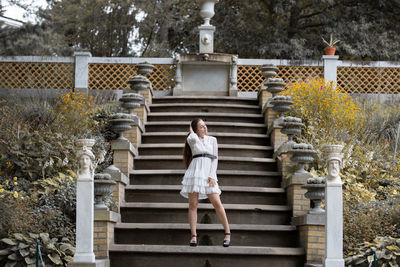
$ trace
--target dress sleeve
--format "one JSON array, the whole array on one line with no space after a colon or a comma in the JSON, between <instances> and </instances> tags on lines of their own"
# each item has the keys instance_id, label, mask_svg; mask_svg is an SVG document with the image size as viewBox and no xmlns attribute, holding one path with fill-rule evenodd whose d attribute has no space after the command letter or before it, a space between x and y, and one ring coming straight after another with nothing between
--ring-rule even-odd
<instances>
[{"instance_id":1,"label":"dress sleeve","mask_svg":"<svg viewBox=\"0 0 400 267\"><path fill-rule=\"evenodd\" d=\"M218 161L218 147L217 140L214 136L213 141L213 156L214 154L217 158L216 159L212 159L209 177L215 180L216 181L218 181L216 171L217 171Z\"/></svg>"},{"instance_id":2,"label":"dress sleeve","mask_svg":"<svg viewBox=\"0 0 400 267\"><path fill-rule=\"evenodd\" d=\"M197 134L196 133L192 133L187 137L187 141L190 146L193 146L196 142L200 142L200 140Z\"/></svg>"}]
</instances>

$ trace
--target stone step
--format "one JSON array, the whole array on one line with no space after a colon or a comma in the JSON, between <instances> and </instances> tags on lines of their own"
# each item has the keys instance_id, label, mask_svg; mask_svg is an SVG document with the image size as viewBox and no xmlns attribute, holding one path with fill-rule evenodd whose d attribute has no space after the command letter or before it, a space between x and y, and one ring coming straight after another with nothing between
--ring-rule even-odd
<instances>
[{"instance_id":1,"label":"stone step","mask_svg":"<svg viewBox=\"0 0 400 267\"><path fill-rule=\"evenodd\" d=\"M251 204L274 205L283 205L286 201L285 193L284 189L280 188L253 187L231 186L219 186L222 192L221 197L222 203L231 204ZM179 193L182 187L181 185L166 185L130 185L126 187L125 196L125 201L130 202L164 202L187 203L187 199L183 198ZM201 202L209 202L209 200L207 199Z\"/></svg>"},{"instance_id":2,"label":"stone step","mask_svg":"<svg viewBox=\"0 0 400 267\"><path fill-rule=\"evenodd\" d=\"M149 113L146 120L151 122L154 121L190 121L196 118L200 118L207 123L208 122L231 122L254 123L264 123L264 116L260 114L246 114L224 113L215 113L193 112L153 112Z\"/></svg>"},{"instance_id":3,"label":"stone step","mask_svg":"<svg viewBox=\"0 0 400 267\"><path fill-rule=\"evenodd\" d=\"M207 127L209 132L222 133L239 133L262 134L266 134L267 130L267 126L261 122L260 124L254 123L247 123L225 122L217 122L207 121ZM145 127L146 132L187 132L191 121L187 120L188 121L164 121L146 122Z\"/></svg>"},{"instance_id":4,"label":"stone step","mask_svg":"<svg viewBox=\"0 0 400 267\"><path fill-rule=\"evenodd\" d=\"M231 104L222 103L163 103L159 104L154 104L150 105L150 112L190 112L213 113L229 113L250 114L260 114L261 110L258 104L256 105Z\"/></svg>"},{"instance_id":5,"label":"stone step","mask_svg":"<svg viewBox=\"0 0 400 267\"><path fill-rule=\"evenodd\" d=\"M148 202L136 203L131 203L127 202L122 204L121 205L121 221L128 223L187 223L188 203L152 203ZM225 210L230 223L235 224L259 224L276 225L289 224L291 211L289 207L284 205L265 205L243 204L224 204ZM207 203L198 203L198 222L210 224L219 222L214 209L212 205Z\"/></svg>"},{"instance_id":6,"label":"stone step","mask_svg":"<svg viewBox=\"0 0 400 267\"><path fill-rule=\"evenodd\" d=\"M235 133L218 133L210 132L209 135L217 138L218 144L229 144L236 145L234 144L249 145L253 145L270 146L270 139L267 135L263 134L257 134ZM184 132L146 132L142 134L142 144L175 143L185 143L188 133Z\"/></svg>"},{"instance_id":7,"label":"stone step","mask_svg":"<svg viewBox=\"0 0 400 267\"><path fill-rule=\"evenodd\" d=\"M276 160L269 158L236 157L218 156L218 170L242 170L271 171L276 171L277 167ZM134 168L138 170L143 169L183 169L184 167L182 156L168 155L154 155L152 156L141 156L135 157L134 164ZM207 158L205 159L211 161L211 159Z\"/></svg>"},{"instance_id":8,"label":"stone step","mask_svg":"<svg viewBox=\"0 0 400 267\"><path fill-rule=\"evenodd\" d=\"M151 223L147 224L133 223L120 223L115 226L114 244L136 244L159 245L186 245L190 239L190 228L189 224L159 224ZM262 225L230 224L231 234L232 232L231 244L237 246L254 246L277 247L293 247L298 246L296 227L288 225ZM210 246L222 243L224 236L224 230L221 224L197 224L198 241L200 246Z\"/></svg>"},{"instance_id":9,"label":"stone step","mask_svg":"<svg viewBox=\"0 0 400 267\"><path fill-rule=\"evenodd\" d=\"M153 97L152 104L160 104L165 103L169 104L176 103L198 103L205 104L209 103L218 104L227 104L250 105L259 105L258 100L253 98L237 97L212 96L166 96L162 97Z\"/></svg>"},{"instance_id":10,"label":"stone step","mask_svg":"<svg viewBox=\"0 0 400 267\"><path fill-rule=\"evenodd\" d=\"M217 170L218 182L219 186L248 186L271 187L280 187L281 181L281 173L274 171L255 171L221 170ZM130 184L135 185L175 185L181 184L185 170L181 169L169 170L164 169L162 170L155 170L149 169L147 170L134 170L130 177Z\"/></svg>"},{"instance_id":11,"label":"stone step","mask_svg":"<svg viewBox=\"0 0 400 267\"><path fill-rule=\"evenodd\" d=\"M110 246L110 262L111 266L121 266L172 267L183 266L192 267L207 266L230 267L267 266L292 267L304 267L304 249L300 248L282 247L264 247L232 246L227 248L220 246L207 246L189 247L188 245L182 246L160 245L118 245L114 244Z\"/></svg>"},{"instance_id":12,"label":"stone step","mask_svg":"<svg viewBox=\"0 0 400 267\"><path fill-rule=\"evenodd\" d=\"M272 158L273 154L273 148L270 146L244 145L223 144L218 144L218 152L219 156L235 156L233 157L242 156L262 158ZM142 144L139 148L139 155L143 156L148 155L182 155L183 153L184 144L182 143L172 144L174 143L167 143L163 144Z\"/></svg>"}]
</instances>

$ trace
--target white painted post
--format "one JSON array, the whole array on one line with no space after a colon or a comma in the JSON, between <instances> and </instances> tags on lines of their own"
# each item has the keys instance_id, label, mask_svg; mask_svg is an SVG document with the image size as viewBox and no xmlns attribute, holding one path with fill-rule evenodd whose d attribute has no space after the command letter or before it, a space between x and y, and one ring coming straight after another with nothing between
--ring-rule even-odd
<instances>
[{"instance_id":1,"label":"white painted post","mask_svg":"<svg viewBox=\"0 0 400 267\"><path fill-rule=\"evenodd\" d=\"M337 82L337 68L339 56L329 56L325 55L321 58L323 58L324 64L324 78L327 80Z\"/></svg>"},{"instance_id":2,"label":"white painted post","mask_svg":"<svg viewBox=\"0 0 400 267\"><path fill-rule=\"evenodd\" d=\"M89 61L89 57L91 57L91 53L89 52L79 51L75 51L74 55L75 59L75 79L74 86L75 90L86 93L87 94L89 93L88 84L89 76L88 74L89 70L88 65Z\"/></svg>"},{"instance_id":3,"label":"white painted post","mask_svg":"<svg viewBox=\"0 0 400 267\"><path fill-rule=\"evenodd\" d=\"M76 222L76 251L74 257L74 263L95 263L95 255L93 251L94 213L94 169L95 169L94 165L95 157L91 150L91 149L95 142L93 139L78 139L77 144L78 150L77 154L79 161L79 166L77 182L77 191Z\"/></svg>"},{"instance_id":4,"label":"white painted post","mask_svg":"<svg viewBox=\"0 0 400 267\"><path fill-rule=\"evenodd\" d=\"M326 226L325 233L326 237L325 244L325 267L344 267L343 252L343 209L342 186L342 182L340 176L340 169L343 156L341 152L344 146L338 145L326 145L323 150L326 154L326 157L328 169L328 174L326 178L325 198L326 202Z\"/></svg>"}]
</instances>

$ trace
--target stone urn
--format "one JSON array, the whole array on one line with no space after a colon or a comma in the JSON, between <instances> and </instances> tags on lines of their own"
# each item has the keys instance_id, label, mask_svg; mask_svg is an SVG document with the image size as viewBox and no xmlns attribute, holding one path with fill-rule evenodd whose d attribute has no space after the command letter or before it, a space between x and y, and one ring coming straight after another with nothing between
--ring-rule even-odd
<instances>
[{"instance_id":1,"label":"stone urn","mask_svg":"<svg viewBox=\"0 0 400 267\"><path fill-rule=\"evenodd\" d=\"M277 66L273 64L264 64L260 69L262 73L263 77L265 77L266 81L270 78L272 78L276 76L278 71L279 71L279 68L275 67Z\"/></svg>"},{"instance_id":2,"label":"stone urn","mask_svg":"<svg viewBox=\"0 0 400 267\"><path fill-rule=\"evenodd\" d=\"M142 75L137 75L133 77L127 82L130 84L130 87L133 92L138 93L142 90L148 89L150 82L151 81L144 76Z\"/></svg>"},{"instance_id":3,"label":"stone urn","mask_svg":"<svg viewBox=\"0 0 400 267\"><path fill-rule=\"evenodd\" d=\"M121 106L126 109L127 109L130 114L133 114L133 110L136 108L140 107L141 103L143 103L144 98L142 95L135 93L126 93L122 95L122 97L118 100L123 103L121 105Z\"/></svg>"},{"instance_id":4,"label":"stone urn","mask_svg":"<svg viewBox=\"0 0 400 267\"><path fill-rule=\"evenodd\" d=\"M281 124L282 128L281 132L287 135L289 140L287 141L292 142L293 142L293 137L301 134L301 128L305 125L301 122L303 121L299 118L288 116L286 117L284 117L283 121Z\"/></svg>"},{"instance_id":5,"label":"stone urn","mask_svg":"<svg viewBox=\"0 0 400 267\"><path fill-rule=\"evenodd\" d=\"M307 173L304 168L305 165L314 161L314 157L317 153L314 149L313 151L313 146L310 144L300 143L302 144L294 144L290 150L288 151L291 155L292 153L291 159L293 162L297 162L298 164L298 168L295 173L296 174L303 174Z\"/></svg>"},{"instance_id":6,"label":"stone urn","mask_svg":"<svg viewBox=\"0 0 400 267\"><path fill-rule=\"evenodd\" d=\"M283 87L284 89L285 84L282 78L268 78L264 84L264 87L265 85L267 91L269 92L274 96L284 90Z\"/></svg>"},{"instance_id":7,"label":"stone urn","mask_svg":"<svg viewBox=\"0 0 400 267\"><path fill-rule=\"evenodd\" d=\"M112 114L110 122L112 125L112 130L119 135L117 139L122 140L127 140L123 135L124 132L131 129L135 121L133 119L135 115L123 113L117 113L113 115Z\"/></svg>"},{"instance_id":8,"label":"stone urn","mask_svg":"<svg viewBox=\"0 0 400 267\"><path fill-rule=\"evenodd\" d=\"M279 117L282 118L284 117L283 113L290 111L291 109L290 104L291 106L294 102L292 101L290 96L275 96L271 99L270 103L273 107L273 110L277 111L279 113Z\"/></svg>"},{"instance_id":9,"label":"stone urn","mask_svg":"<svg viewBox=\"0 0 400 267\"><path fill-rule=\"evenodd\" d=\"M94 145L95 144L95 140L93 139L79 139L76 141L76 145L79 151L81 149L84 147L88 148L90 151L91 149Z\"/></svg>"},{"instance_id":10,"label":"stone urn","mask_svg":"<svg viewBox=\"0 0 400 267\"><path fill-rule=\"evenodd\" d=\"M148 62L142 62L137 65L137 72L138 74L143 76L147 76L153 73L153 68L156 67Z\"/></svg>"},{"instance_id":11,"label":"stone urn","mask_svg":"<svg viewBox=\"0 0 400 267\"><path fill-rule=\"evenodd\" d=\"M204 19L204 23L203 26L210 26L210 21L211 19L215 14L214 10L215 4L219 2L219 0L197 0L197 2L201 5L200 16Z\"/></svg>"},{"instance_id":12,"label":"stone urn","mask_svg":"<svg viewBox=\"0 0 400 267\"><path fill-rule=\"evenodd\" d=\"M111 187L117 183L111 179L111 175L107 173L100 173L94 175L94 198L95 202L94 207L95 209L104 210L108 210L108 208L105 204L104 200L106 196L112 194L112 190Z\"/></svg>"},{"instance_id":13,"label":"stone urn","mask_svg":"<svg viewBox=\"0 0 400 267\"><path fill-rule=\"evenodd\" d=\"M305 197L309 199L313 202L314 206L314 207L309 210L307 214L320 214L325 212L325 210L321 208L321 205L322 201L325 197L325 178L323 177L312 177L307 180L307 183L302 186L302 188L307 189L307 192L305 193Z\"/></svg>"}]
</instances>

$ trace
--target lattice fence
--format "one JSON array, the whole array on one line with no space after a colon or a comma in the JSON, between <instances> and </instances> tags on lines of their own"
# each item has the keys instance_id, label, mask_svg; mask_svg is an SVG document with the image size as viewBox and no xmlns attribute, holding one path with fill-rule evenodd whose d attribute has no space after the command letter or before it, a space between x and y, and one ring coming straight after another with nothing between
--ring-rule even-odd
<instances>
[{"instance_id":1,"label":"lattice fence","mask_svg":"<svg viewBox=\"0 0 400 267\"><path fill-rule=\"evenodd\" d=\"M0 88L25 88L29 89L33 88L54 89L74 89L74 65L71 63L47 63L17 62L0 62Z\"/></svg>"},{"instance_id":2,"label":"lattice fence","mask_svg":"<svg viewBox=\"0 0 400 267\"><path fill-rule=\"evenodd\" d=\"M120 90L129 88L128 80L132 77L137 75L136 68L136 64L106 64L94 63L89 65L89 89L118 89ZM175 72L174 65L161 64L157 65L154 65L155 67L152 74L149 78L152 83L154 90L164 90L173 88L174 84L173 77L174 79Z\"/></svg>"},{"instance_id":3,"label":"lattice fence","mask_svg":"<svg viewBox=\"0 0 400 267\"><path fill-rule=\"evenodd\" d=\"M364 67L338 67L337 74L337 82L339 87L344 91L348 93L357 93L388 94L400 94L400 68L386 68Z\"/></svg>"},{"instance_id":4,"label":"lattice fence","mask_svg":"<svg viewBox=\"0 0 400 267\"><path fill-rule=\"evenodd\" d=\"M286 85L288 85L293 82L306 81L310 80L314 78L323 78L323 67L305 66L278 66L279 70L277 77L281 77L285 81ZM250 65L239 65L238 68L238 90L244 92L254 92L258 91L262 84L264 83L265 79L262 75L260 68L262 66Z\"/></svg>"}]
</instances>

